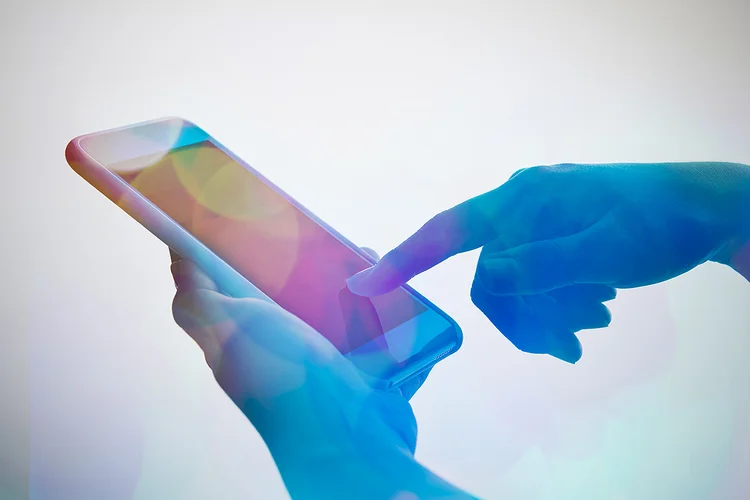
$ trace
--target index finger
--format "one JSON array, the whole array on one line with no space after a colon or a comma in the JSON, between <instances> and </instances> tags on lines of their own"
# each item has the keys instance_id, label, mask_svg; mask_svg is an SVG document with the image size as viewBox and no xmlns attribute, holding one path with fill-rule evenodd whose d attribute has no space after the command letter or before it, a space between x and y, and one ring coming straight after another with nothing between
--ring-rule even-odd
<instances>
[{"instance_id":1,"label":"index finger","mask_svg":"<svg viewBox=\"0 0 750 500\"><path fill-rule=\"evenodd\" d=\"M387 253L376 265L353 276L347 280L348 287L355 294L366 296L375 296L384 294L401 286L417 275L433 267L454 255L481 247L497 236L494 221L499 213L503 213L512 204L515 197L515 182L509 182L494 190L470 199L433 217L415 233L394 249Z\"/></svg>"}]
</instances>

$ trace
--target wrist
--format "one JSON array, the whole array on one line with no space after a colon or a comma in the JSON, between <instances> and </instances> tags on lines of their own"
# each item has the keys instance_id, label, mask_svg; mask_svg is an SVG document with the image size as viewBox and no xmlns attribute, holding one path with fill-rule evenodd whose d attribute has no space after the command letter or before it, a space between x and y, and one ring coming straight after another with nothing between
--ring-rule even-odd
<instances>
[{"instance_id":1,"label":"wrist","mask_svg":"<svg viewBox=\"0 0 750 500\"><path fill-rule=\"evenodd\" d=\"M748 280L750 282L750 166L743 165L745 174L744 180L737 205L737 228L733 238L729 245L728 265Z\"/></svg>"},{"instance_id":2,"label":"wrist","mask_svg":"<svg viewBox=\"0 0 750 500\"><path fill-rule=\"evenodd\" d=\"M721 204L723 209L719 225L725 227L725 237L720 247L715 253L711 260L729 266L750 281L750 165L726 164L726 171L730 172L727 176L731 181L724 186L725 205Z\"/></svg>"},{"instance_id":3,"label":"wrist","mask_svg":"<svg viewBox=\"0 0 750 500\"><path fill-rule=\"evenodd\" d=\"M737 248L736 252L743 252L750 240L750 165L742 165L738 167L744 174L741 180L741 186L738 197L737 206L737 227L734 239Z\"/></svg>"},{"instance_id":4,"label":"wrist","mask_svg":"<svg viewBox=\"0 0 750 500\"><path fill-rule=\"evenodd\" d=\"M713 261L723 264L731 268L750 282L750 238L744 237L739 237L727 243L716 256Z\"/></svg>"}]
</instances>

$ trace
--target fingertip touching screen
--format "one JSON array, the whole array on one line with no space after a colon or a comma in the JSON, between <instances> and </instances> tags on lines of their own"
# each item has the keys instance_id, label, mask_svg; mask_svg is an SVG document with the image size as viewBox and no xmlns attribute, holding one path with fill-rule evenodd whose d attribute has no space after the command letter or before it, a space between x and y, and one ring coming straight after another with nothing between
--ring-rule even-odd
<instances>
[{"instance_id":1,"label":"fingertip touching screen","mask_svg":"<svg viewBox=\"0 0 750 500\"><path fill-rule=\"evenodd\" d=\"M383 296L368 298L353 295L346 286L346 279L372 264L323 227L205 136L183 141L168 150L112 162L105 165L277 303L300 318L330 340L337 349L344 354L375 345L388 349L394 332L419 344L417 329L424 330L427 323L431 324L433 338L450 324L410 292L401 288ZM403 362L432 339L423 339L422 346L412 345L395 356L397 362Z\"/></svg>"}]
</instances>

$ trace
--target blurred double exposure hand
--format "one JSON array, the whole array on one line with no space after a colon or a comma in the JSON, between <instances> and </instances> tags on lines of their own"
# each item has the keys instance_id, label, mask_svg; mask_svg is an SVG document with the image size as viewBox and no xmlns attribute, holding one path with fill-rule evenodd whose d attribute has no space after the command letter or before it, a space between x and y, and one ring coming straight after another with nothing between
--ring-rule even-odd
<instances>
[{"instance_id":1,"label":"blurred double exposure hand","mask_svg":"<svg viewBox=\"0 0 750 500\"><path fill-rule=\"evenodd\" d=\"M517 348L528 353L545 353L575 364L583 352L576 331L607 326L612 318L603 303L614 298L617 289L649 285L673 278L710 259L731 266L747 278L750 259L750 166L727 163L666 163L662 164L559 165L534 167L520 170L498 188L471 199L435 216L413 235L381 259L377 265L350 278L348 287L359 295L374 296L388 292L453 255L482 247L471 291L472 301Z\"/></svg>"},{"instance_id":2,"label":"blurred double exposure hand","mask_svg":"<svg viewBox=\"0 0 750 500\"><path fill-rule=\"evenodd\" d=\"M400 391L388 392L378 389L321 335L299 319L272 303L261 298L233 298L221 294L213 281L193 263L172 253L172 271L177 289L173 304L174 319L200 346L219 385L256 428L271 452L289 492L295 498L387 498L437 496L463 497L462 493L433 475L414 460L417 434L416 422L408 399L424 380L418 380Z\"/></svg>"}]
</instances>

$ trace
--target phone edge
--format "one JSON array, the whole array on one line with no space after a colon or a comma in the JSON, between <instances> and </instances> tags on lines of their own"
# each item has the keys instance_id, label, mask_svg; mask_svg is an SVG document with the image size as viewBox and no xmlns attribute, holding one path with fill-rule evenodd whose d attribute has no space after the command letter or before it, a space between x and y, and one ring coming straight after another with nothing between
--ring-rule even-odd
<instances>
[{"instance_id":1,"label":"phone edge","mask_svg":"<svg viewBox=\"0 0 750 500\"><path fill-rule=\"evenodd\" d=\"M138 203L146 205L149 211L159 213L182 237L192 240L195 247L225 268L220 272L232 274L232 291L227 291L230 295L247 294L273 302L273 300L256 287L200 241L133 188L125 181L87 154L80 144L83 139L170 120L178 120L203 132L218 147L226 154L246 169L279 195L352 250L370 263L375 265L375 260L358 246L336 230L250 165L235 154L226 146L193 122L179 116L165 116L163 117L99 131L78 136L69 141L65 150L65 157L68 164L79 176L160 240L169 246L181 246L180 242L167 243L164 239L173 239L169 236L153 230L139 215L117 201L114 188L106 184L117 183L122 191L137 198ZM410 365L408 369L400 369L386 380L388 388L395 389L434 366L438 362L457 352L463 344L463 331L455 320L444 311L410 286L402 286L445 320L453 331L453 341L451 346L438 349L432 354ZM186 250L183 248L172 248L178 253ZM237 284L237 278L245 283Z\"/></svg>"}]
</instances>

